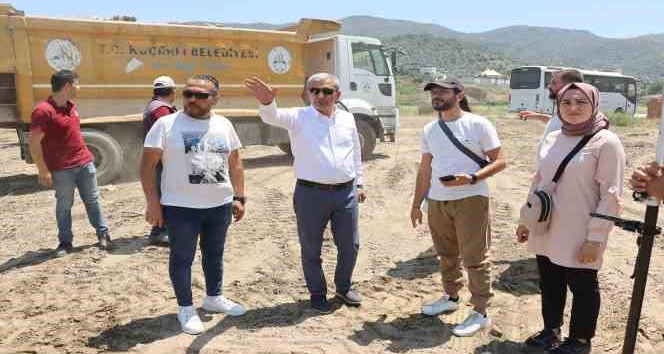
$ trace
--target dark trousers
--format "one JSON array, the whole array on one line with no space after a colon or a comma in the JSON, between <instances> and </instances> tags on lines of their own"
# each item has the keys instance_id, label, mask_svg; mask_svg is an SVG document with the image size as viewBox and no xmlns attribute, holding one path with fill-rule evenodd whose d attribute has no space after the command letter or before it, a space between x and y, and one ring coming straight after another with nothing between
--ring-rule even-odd
<instances>
[{"instance_id":1,"label":"dark trousers","mask_svg":"<svg viewBox=\"0 0 664 354\"><path fill-rule=\"evenodd\" d=\"M232 202L215 208L201 209L167 206L162 207L165 223L169 234L170 242L169 274L174 288L177 301L179 306L192 306L191 267L195 256L197 240L200 234L200 246L202 254L202 268L204 273L206 285L206 292L208 296L216 296L222 294L223 274L223 257L226 234L232 218Z\"/></svg>"},{"instance_id":2,"label":"dark trousers","mask_svg":"<svg viewBox=\"0 0 664 354\"><path fill-rule=\"evenodd\" d=\"M302 266L307 287L311 295L315 296L326 295L327 287L322 265L321 252L324 232L329 220L337 252L337 262L334 280L337 292L344 294L351 289L351 278L357 258L359 247L358 222L358 205L355 186L351 186L347 188L334 190L324 190L309 186L296 185L294 195L294 206L297 222L298 233L301 249Z\"/></svg>"},{"instance_id":3,"label":"dark trousers","mask_svg":"<svg viewBox=\"0 0 664 354\"><path fill-rule=\"evenodd\" d=\"M567 287L571 290L573 298L572 305L569 337L579 339L589 339L594 338L600 306L600 294L597 277L598 271L593 269L573 268L560 266L551 262L548 257L537 255L537 260L540 279L540 286L542 302L542 312L545 328L553 329L562 327L563 321L563 313L566 301Z\"/></svg>"}]
</instances>

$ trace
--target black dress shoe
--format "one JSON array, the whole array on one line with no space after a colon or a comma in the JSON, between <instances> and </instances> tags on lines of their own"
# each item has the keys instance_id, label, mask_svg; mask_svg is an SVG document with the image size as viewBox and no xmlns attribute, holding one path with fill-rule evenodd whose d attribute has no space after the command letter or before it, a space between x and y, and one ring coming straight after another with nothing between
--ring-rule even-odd
<instances>
[{"instance_id":1,"label":"black dress shoe","mask_svg":"<svg viewBox=\"0 0 664 354\"><path fill-rule=\"evenodd\" d=\"M98 235L98 246L100 250L111 251L112 247L111 239L109 234L107 233L102 235Z\"/></svg>"},{"instance_id":2,"label":"black dress shoe","mask_svg":"<svg viewBox=\"0 0 664 354\"><path fill-rule=\"evenodd\" d=\"M555 331L551 329L546 328L532 335L526 339L525 344L529 349L537 349L546 350L556 345L560 344L561 340L560 335Z\"/></svg>"},{"instance_id":3,"label":"black dress shoe","mask_svg":"<svg viewBox=\"0 0 664 354\"><path fill-rule=\"evenodd\" d=\"M362 300L359 294L353 290L348 290L347 292L343 293L338 292L336 293L336 297L340 298L346 305L353 306L360 306L362 301Z\"/></svg>"},{"instance_id":4,"label":"black dress shoe","mask_svg":"<svg viewBox=\"0 0 664 354\"><path fill-rule=\"evenodd\" d=\"M55 251L56 258L57 257L63 257L67 254L72 252L73 251L73 247L72 243L64 242L60 242Z\"/></svg>"},{"instance_id":5,"label":"black dress shoe","mask_svg":"<svg viewBox=\"0 0 664 354\"><path fill-rule=\"evenodd\" d=\"M564 342L557 346L551 349L546 353L551 354L591 354L591 345L590 341L584 343L574 338L566 338Z\"/></svg>"},{"instance_id":6,"label":"black dress shoe","mask_svg":"<svg viewBox=\"0 0 664 354\"><path fill-rule=\"evenodd\" d=\"M311 298L311 305L313 309L317 312L321 314L328 314L332 312L332 308L330 304L327 300L325 295L312 295Z\"/></svg>"},{"instance_id":7,"label":"black dress shoe","mask_svg":"<svg viewBox=\"0 0 664 354\"><path fill-rule=\"evenodd\" d=\"M167 232L165 228L161 228L157 226L153 227L148 237L149 241L150 244L155 245L166 245L166 247L169 243L169 240Z\"/></svg>"}]
</instances>

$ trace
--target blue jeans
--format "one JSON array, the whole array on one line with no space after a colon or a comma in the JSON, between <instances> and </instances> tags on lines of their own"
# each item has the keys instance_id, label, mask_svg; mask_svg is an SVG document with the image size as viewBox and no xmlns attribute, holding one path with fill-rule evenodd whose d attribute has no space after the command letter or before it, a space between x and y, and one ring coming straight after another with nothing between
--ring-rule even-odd
<instances>
[{"instance_id":1,"label":"blue jeans","mask_svg":"<svg viewBox=\"0 0 664 354\"><path fill-rule=\"evenodd\" d=\"M307 286L311 295L316 296L326 295L327 287L322 265L321 252L323 240L323 234L329 221L337 251L337 263L335 273L335 280L336 292L344 294L351 289L351 278L356 263L359 247L358 222L358 204L355 187L337 190L324 190L313 187L296 185L294 195L294 206L297 222L297 227L301 250L302 265Z\"/></svg>"},{"instance_id":2,"label":"blue jeans","mask_svg":"<svg viewBox=\"0 0 664 354\"><path fill-rule=\"evenodd\" d=\"M71 243L73 239L71 210L74 200L74 190L78 187L79 194L85 206L90 224L95 228L97 236L108 234L107 220L102 216L99 200L99 190L97 185L96 170L93 161L82 166L70 169L55 171L52 172L52 176L56 200L56 217L58 229L58 238L60 242Z\"/></svg>"},{"instance_id":3,"label":"blue jeans","mask_svg":"<svg viewBox=\"0 0 664 354\"><path fill-rule=\"evenodd\" d=\"M169 262L169 273L174 289L177 300L179 306L192 306L191 267L195 256L197 240L200 234L200 246L202 254L202 264L206 285L206 292L208 296L222 295L223 273L223 261L224 247L227 231L232 219L232 203L228 203L218 207L201 209L171 206L162 206L164 220L169 236L170 257Z\"/></svg>"}]
</instances>

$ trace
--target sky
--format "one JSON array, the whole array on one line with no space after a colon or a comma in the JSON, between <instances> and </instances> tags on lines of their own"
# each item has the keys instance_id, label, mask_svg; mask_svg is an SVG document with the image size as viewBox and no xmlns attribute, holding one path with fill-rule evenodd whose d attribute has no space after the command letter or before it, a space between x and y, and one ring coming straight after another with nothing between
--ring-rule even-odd
<instances>
[{"instance_id":1,"label":"sky","mask_svg":"<svg viewBox=\"0 0 664 354\"><path fill-rule=\"evenodd\" d=\"M599 36L615 38L626 38L649 34L664 33L664 1L660 0L575 0L543 1L531 0L473 1L445 0L409 0L406 5L397 1L383 0L270 0L266 1L246 0L219 0L215 1L201 0L188 1L114 0L67 0L52 2L41 0L3 0L29 15L74 18L108 18L114 15L131 15L144 22L195 21L205 21L247 23L264 22L277 24L295 22L303 17L327 19L338 19L355 15L367 15L386 18L438 24L460 32L480 32L512 25L527 25L587 30Z\"/></svg>"}]
</instances>

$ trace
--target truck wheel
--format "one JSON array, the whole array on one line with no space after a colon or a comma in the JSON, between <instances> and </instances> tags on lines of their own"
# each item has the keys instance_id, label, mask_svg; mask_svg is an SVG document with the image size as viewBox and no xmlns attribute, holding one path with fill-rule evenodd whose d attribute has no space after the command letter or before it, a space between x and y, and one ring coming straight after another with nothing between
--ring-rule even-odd
<instances>
[{"instance_id":1,"label":"truck wheel","mask_svg":"<svg viewBox=\"0 0 664 354\"><path fill-rule=\"evenodd\" d=\"M98 184L103 185L109 183L116 178L122 169L124 157L122 149L118 142L111 136L101 131L90 129L82 129L81 133L89 150L93 154Z\"/></svg>"},{"instance_id":2,"label":"truck wheel","mask_svg":"<svg viewBox=\"0 0 664 354\"><path fill-rule=\"evenodd\" d=\"M363 161L372 155L376 145L376 134L372 127L366 122L361 120L356 120L359 137L361 148L362 155Z\"/></svg>"},{"instance_id":3,"label":"truck wheel","mask_svg":"<svg viewBox=\"0 0 664 354\"><path fill-rule=\"evenodd\" d=\"M290 156L292 156L292 152L291 148L290 143L281 143L283 144L278 144L279 149L286 154Z\"/></svg>"},{"instance_id":4,"label":"truck wheel","mask_svg":"<svg viewBox=\"0 0 664 354\"><path fill-rule=\"evenodd\" d=\"M624 113L624 112L623 108L619 107L617 108L616 108L614 112L618 114L620 114Z\"/></svg>"}]
</instances>

